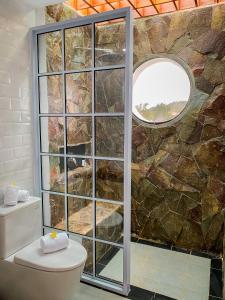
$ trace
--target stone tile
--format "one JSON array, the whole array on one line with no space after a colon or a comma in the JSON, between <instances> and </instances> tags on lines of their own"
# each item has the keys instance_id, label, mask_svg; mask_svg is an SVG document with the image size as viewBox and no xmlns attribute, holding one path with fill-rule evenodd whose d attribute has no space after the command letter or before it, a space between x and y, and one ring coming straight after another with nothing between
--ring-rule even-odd
<instances>
[{"instance_id":1,"label":"stone tile","mask_svg":"<svg viewBox=\"0 0 225 300\"><path fill-rule=\"evenodd\" d=\"M165 296L159 294L155 294L154 299L155 300L175 300L175 299Z\"/></svg>"},{"instance_id":2,"label":"stone tile","mask_svg":"<svg viewBox=\"0 0 225 300\"><path fill-rule=\"evenodd\" d=\"M210 254L205 252L197 251L191 251L191 254L196 256L203 257L211 259L213 255Z\"/></svg>"},{"instance_id":3,"label":"stone tile","mask_svg":"<svg viewBox=\"0 0 225 300\"><path fill-rule=\"evenodd\" d=\"M222 294L223 283L222 282L222 270L211 269L210 278L210 295L222 298L223 297Z\"/></svg>"},{"instance_id":4,"label":"stone tile","mask_svg":"<svg viewBox=\"0 0 225 300\"><path fill-rule=\"evenodd\" d=\"M156 298L154 298L155 294L154 293L137 287L133 286L131 286L131 290L128 296L128 299L135 300L141 300L143 299L148 300L152 300Z\"/></svg>"},{"instance_id":5,"label":"stone tile","mask_svg":"<svg viewBox=\"0 0 225 300\"><path fill-rule=\"evenodd\" d=\"M189 250L180 248L178 247L172 246L172 251L175 251L183 253L189 254Z\"/></svg>"},{"instance_id":6,"label":"stone tile","mask_svg":"<svg viewBox=\"0 0 225 300\"><path fill-rule=\"evenodd\" d=\"M212 259L211 262L211 268L213 269L217 269L222 270L222 259Z\"/></svg>"}]
</instances>

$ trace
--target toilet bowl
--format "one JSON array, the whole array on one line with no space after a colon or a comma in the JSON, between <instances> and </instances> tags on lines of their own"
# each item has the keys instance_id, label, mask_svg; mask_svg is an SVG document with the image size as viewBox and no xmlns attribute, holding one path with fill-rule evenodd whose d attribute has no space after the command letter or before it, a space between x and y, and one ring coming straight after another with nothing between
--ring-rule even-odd
<instances>
[{"instance_id":1,"label":"toilet bowl","mask_svg":"<svg viewBox=\"0 0 225 300\"><path fill-rule=\"evenodd\" d=\"M6 208L0 205L0 300L72 300L76 299L76 292L79 287L80 279L87 257L87 253L84 247L77 242L69 240L69 247L53 253L43 254L40 248L40 238L41 218L40 214L41 210L40 199L36 198L32 198L28 203L19 205L13 208ZM36 221L35 227L33 225ZM29 229L26 227L30 225Z\"/></svg>"}]
</instances>

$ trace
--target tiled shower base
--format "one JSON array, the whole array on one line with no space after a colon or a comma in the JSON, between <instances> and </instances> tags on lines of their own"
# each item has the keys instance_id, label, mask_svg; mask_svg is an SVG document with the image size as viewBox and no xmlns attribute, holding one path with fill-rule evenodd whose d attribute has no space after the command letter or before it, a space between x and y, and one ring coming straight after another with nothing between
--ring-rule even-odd
<instances>
[{"instance_id":1,"label":"tiled shower base","mask_svg":"<svg viewBox=\"0 0 225 300\"><path fill-rule=\"evenodd\" d=\"M219 299L214 297L222 297L221 280L220 260L212 260L215 264L211 266L211 259L194 255L190 255L185 253L163 249L156 247L139 243L135 243L131 242L131 282L132 288L131 293L129 296L130 299L153 299L150 295L164 295L167 297L158 299L170 299L168 298L183 300L209 300ZM118 251L101 271L100 275L112 278L117 281L121 281L122 279L118 273L122 252ZM213 267L219 267L217 269Z\"/></svg>"}]
</instances>

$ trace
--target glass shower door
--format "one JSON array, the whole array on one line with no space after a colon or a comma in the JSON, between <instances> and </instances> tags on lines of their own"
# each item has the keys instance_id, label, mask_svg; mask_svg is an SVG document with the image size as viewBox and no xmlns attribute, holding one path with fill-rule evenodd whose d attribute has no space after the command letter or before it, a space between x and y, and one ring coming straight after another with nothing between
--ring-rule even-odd
<instances>
[{"instance_id":1,"label":"glass shower door","mask_svg":"<svg viewBox=\"0 0 225 300\"><path fill-rule=\"evenodd\" d=\"M33 29L33 45L36 50L34 57L34 95L36 99L34 118L35 122L37 150L37 185L39 189L36 194L42 194L43 208L43 228L44 234L52 229L67 232L70 238L78 241L87 249L88 257L82 279L93 284L124 294L129 293L130 257L130 229L131 199L130 185L131 137L131 92L132 70L132 30L130 9L122 9L107 13L39 27Z\"/></svg>"}]
</instances>

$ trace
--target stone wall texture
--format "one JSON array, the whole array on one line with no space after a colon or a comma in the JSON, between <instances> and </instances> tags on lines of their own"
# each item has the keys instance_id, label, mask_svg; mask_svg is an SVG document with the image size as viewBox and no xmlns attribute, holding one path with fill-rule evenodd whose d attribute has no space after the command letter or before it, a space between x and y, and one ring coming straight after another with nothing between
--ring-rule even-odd
<instances>
[{"instance_id":1,"label":"stone wall texture","mask_svg":"<svg viewBox=\"0 0 225 300\"><path fill-rule=\"evenodd\" d=\"M223 210L225 205L225 4L209 7L136 20L134 26L134 66L138 65L150 58L152 54L159 55L172 55L182 60L190 69L193 74L195 85L192 91L190 105L184 117L177 122L163 128L153 128L147 127L133 120L132 157L132 233L141 238L156 241L189 249L221 253L223 248L224 222ZM105 42L112 48L105 34ZM114 86L115 77L111 82L111 86ZM117 91L113 88L112 94Z\"/></svg>"},{"instance_id":2,"label":"stone wall texture","mask_svg":"<svg viewBox=\"0 0 225 300\"><path fill-rule=\"evenodd\" d=\"M132 149L133 153L132 174L132 232L142 238L151 239L189 249L205 250L218 253L222 252L224 229L223 209L225 204L225 33L225 5L153 17L136 21L134 29L134 65L139 64L149 58L150 54L165 55L173 55L182 60L191 70L194 76L195 86L192 92L190 106L185 116L178 122L164 128L148 128L134 121L133 126L133 140Z\"/></svg>"}]
</instances>

